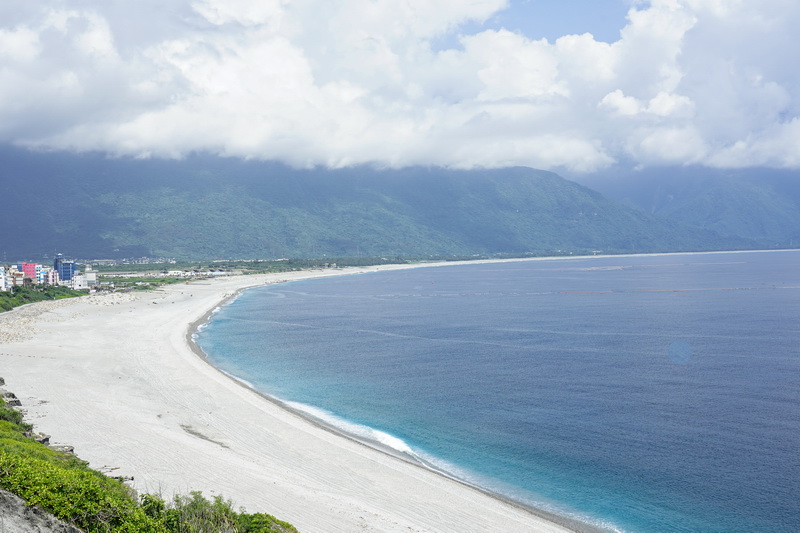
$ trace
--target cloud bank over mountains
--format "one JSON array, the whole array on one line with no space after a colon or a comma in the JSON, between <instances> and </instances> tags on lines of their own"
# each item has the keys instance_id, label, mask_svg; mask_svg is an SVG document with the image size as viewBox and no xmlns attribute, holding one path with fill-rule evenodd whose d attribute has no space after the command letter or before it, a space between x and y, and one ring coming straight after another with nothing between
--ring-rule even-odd
<instances>
[{"instance_id":1,"label":"cloud bank over mountains","mask_svg":"<svg viewBox=\"0 0 800 533\"><path fill-rule=\"evenodd\" d=\"M793 35L800 23L800 4L794 0L658 0L633 2L618 40L607 44L589 34L564 36L554 41L538 40L486 24L468 34L462 32L509 8L506 0L260 0L136 0L44 0L36 2L5 0L0 6L0 142L47 149L100 150L119 155L178 157L197 150L229 156L278 160L300 167L319 165L338 167L364 163L395 167L422 164L463 168L519 165L587 173L623 161L642 166L675 165L800 167L800 54Z\"/></svg>"}]
</instances>

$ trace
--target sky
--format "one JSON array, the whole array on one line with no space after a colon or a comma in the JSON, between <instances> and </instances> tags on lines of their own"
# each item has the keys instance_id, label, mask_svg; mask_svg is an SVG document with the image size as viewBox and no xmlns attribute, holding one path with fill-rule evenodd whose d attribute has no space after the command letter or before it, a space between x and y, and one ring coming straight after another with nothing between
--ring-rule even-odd
<instances>
[{"instance_id":1,"label":"sky","mask_svg":"<svg viewBox=\"0 0 800 533\"><path fill-rule=\"evenodd\" d=\"M3 0L0 4L0 143L50 150L101 151L116 156L181 158L194 152L279 161L301 168L369 164L381 167L427 165L457 168L524 166L585 175L623 164L635 168L674 166L800 168L800 48L794 35L800 25L800 3L795 0L142 0Z\"/></svg>"}]
</instances>

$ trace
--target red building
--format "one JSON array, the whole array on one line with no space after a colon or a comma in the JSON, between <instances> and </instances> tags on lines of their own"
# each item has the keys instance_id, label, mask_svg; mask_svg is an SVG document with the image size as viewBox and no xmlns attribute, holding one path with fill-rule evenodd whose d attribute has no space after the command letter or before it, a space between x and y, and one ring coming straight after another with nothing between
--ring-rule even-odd
<instances>
[{"instance_id":1,"label":"red building","mask_svg":"<svg viewBox=\"0 0 800 533\"><path fill-rule=\"evenodd\" d=\"M39 284L44 283L45 272L45 268L41 264L35 263L21 263L18 267L21 271L24 278L30 278L33 283Z\"/></svg>"},{"instance_id":2,"label":"red building","mask_svg":"<svg viewBox=\"0 0 800 533\"><path fill-rule=\"evenodd\" d=\"M35 263L28 263L22 262L21 269L23 273L24 277L31 278L35 282L37 282L37 265L40 271L41 267Z\"/></svg>"}]
</instances>

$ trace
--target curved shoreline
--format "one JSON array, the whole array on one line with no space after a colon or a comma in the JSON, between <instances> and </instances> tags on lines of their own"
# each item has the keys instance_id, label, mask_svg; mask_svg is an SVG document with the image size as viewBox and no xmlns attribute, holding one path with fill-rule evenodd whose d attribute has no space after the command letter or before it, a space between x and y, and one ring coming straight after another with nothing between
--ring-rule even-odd
<instances>
[{"instance_id":1,"label":"curved shoreline","mask_svg":"<svg viewBox=\"0 0 800 533\"><path fill-rule=\"evenodd\" d=\"M288 280L395 269L464 264L449 262L325 271L309 271L226 278L167 286L158 291L99 295L27 305L0 315L0 372L23 403L28 419L56 445L70 445L95 469L133 479L134 490L170 496L196 490L229 498L252 512L267 512L292 523L304 533L349 533L356 530L385 533L483 533L487 531L554 533L569 530L511 503L332 432L258 394L198 357L186 338L188 330L242 289Z\"/></svg>"},{"instance_id":2,"label":"curved shoreline","mask_svg":"<svg viewBox=\"0 0 800 533\"><path fill-rule=\"evenodd\" d=\"M486 531L511 531L523 533L560 533L569 529L433 472L334 433L282 407L230 378L197 356L186 339L188 328L244 288L286 280L375 271L375 267L330 271L309 271L223 278L170 285L156 291L85 296L54 305L47 303L27 306L14 313L0 314L0 331L10 333L0 339L0 368L8 386L19 396L28 419L56 445L68 445L95 470L130 479L133 489L140 493L156 493L167 499L193 490L230 499L251 512L266 512L289 522L304 533L349 533L356 531L383 533L482 533Z\"/></svg>"},{"instance_id":3,"label":"curved shoreline","mask_svg":"<svg viewBox=\"0 0 800 533\"><path fill-rule=\"evenodd\" d=\"M227 295L199 318L190 324L186 332L185 339L189 347L198 358L215 370L238 385L256 394L269 402L319 428L373 450L403 461L416 467L425 469L456 483L526 512L537 518L546 520L576 533L602 533L608 531L586 522L529 505L471 483L426 462L375 441L358 437L290 405L281 399L262 392L247 382L222 370L213 364L205 352L193 338L201 327L211 321L216 310L232 302L244 291L271 284L286 283L296 280L283 280L278 282L253 285L239 288L233 293ZM388 265L394 269L413 268L420 266L434 267L443 266L452 266L454 263L432 263L419 265ZM362 271L351 272L343 271L338 275L350 275L360 273ZM500 260L506 263L510 260Z\"/></svg>"}]
</instances>

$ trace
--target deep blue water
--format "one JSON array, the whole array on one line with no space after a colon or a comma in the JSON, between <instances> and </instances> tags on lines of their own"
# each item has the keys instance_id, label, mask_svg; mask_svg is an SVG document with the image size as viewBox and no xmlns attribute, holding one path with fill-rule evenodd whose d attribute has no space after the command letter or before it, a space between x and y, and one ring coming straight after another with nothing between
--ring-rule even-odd
<instances>
[{"instance_id":1,"label":"deep blue water","mask_svg":"<svg viewBox=\"0 0 800 533\"><path fill-rule=\"evenodd\" d=\"M439 267L346 276L280 284L249 290L219 311L197 337L212 363L267 393L328 417L342 428L417 455L466 480L518 500L620 530L647 532L787 532L800 530L800 251L564 259Z\"/></svg>"}]
</instances>

